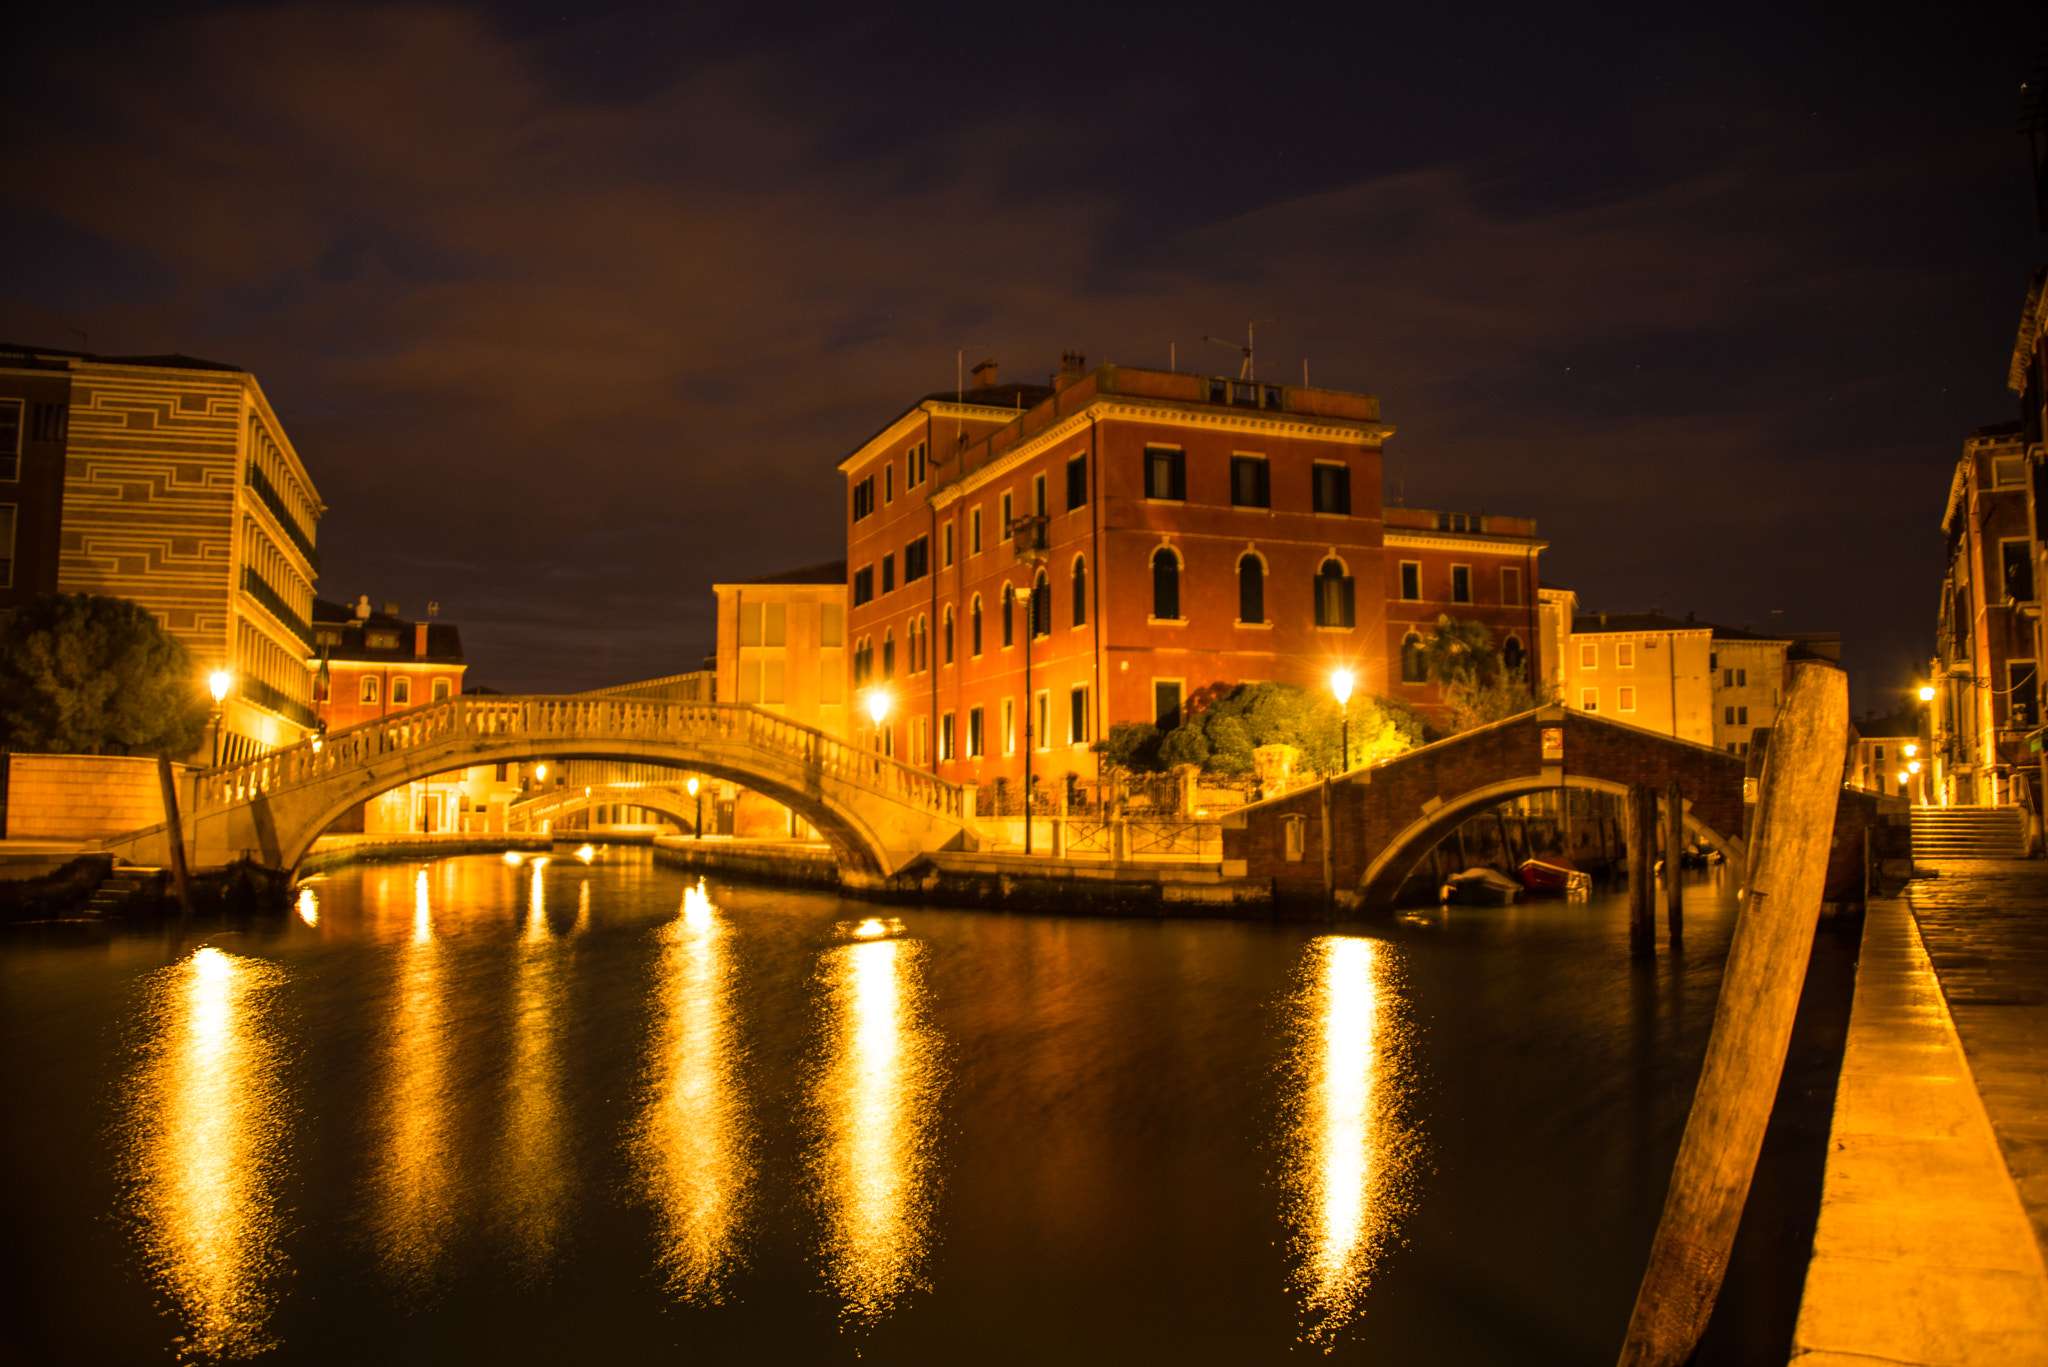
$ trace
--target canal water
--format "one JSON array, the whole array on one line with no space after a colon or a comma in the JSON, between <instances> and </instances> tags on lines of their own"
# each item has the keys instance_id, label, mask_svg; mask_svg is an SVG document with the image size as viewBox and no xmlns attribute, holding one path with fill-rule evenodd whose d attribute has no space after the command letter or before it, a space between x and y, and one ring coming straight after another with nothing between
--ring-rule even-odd
<instances>
[{"instance_id":1,"label":"canal water","mask_svg":"<svg viewBox=\"0 0 2048 1367\"><path fill-rule=\"evenodd\" d=\"M49 924L0 930L0 1077L7 1249L0 1326L10 1362L553 1363L558 1362L1592 1363L1611 1360L1626 1323L1710 1026L1734 907L1719 882L1692 886L1683 951L1632 962L1618 899L1413 912L1378 928L1054 917L878 907L823 894L689 881L638 851L611 849L587 862L479 857L357 867L307 883L290 918L187 928ZM1701 1362L1783 1361L1809 1237L1854 940L1823 932L1793 1062L1731 1277Z\"/></svg>"}]
</instances>

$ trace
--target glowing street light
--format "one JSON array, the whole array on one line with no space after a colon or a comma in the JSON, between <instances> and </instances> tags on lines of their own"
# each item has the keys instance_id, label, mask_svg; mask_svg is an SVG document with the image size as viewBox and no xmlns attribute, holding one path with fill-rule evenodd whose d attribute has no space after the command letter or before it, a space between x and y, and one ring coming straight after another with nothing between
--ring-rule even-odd
<instances>
[{"instance_id":1,"label":"glowing street light","mask_svg":"<svg viewBox=\"0 0 2048 1367\"><path fill-rule=\"evenodd\" d=\"M700 782L697 776L693 775L688 779L686 786L689 793L695 801L696 815L693 838L701 841L702 833L702 799L700 793Z\"/></svg>"},{"instance_id":2,"label":"glowing street light","mask_svg":"<svg viewBox=\"0 0 2048 1367\"><path fill-rule=\"evenodd\" d=\"M1332 674L1330 682L1332 691L1340 705L1343 755L1341 771L1348 772L1349 766L1348 721L1348 699L1352 691L1353 675L1349 670L1339 669Z\"/></svg>"},{"instance_id":3,"label":"glowing street light","mask_svg":"<svg viewBox=\"0 0 2048 1367\"><path fill-rule=\"evenodd\" d=\"M1924 684L1918 690L1919 700L1925 703L1934 701L1936 694L1936 688L1931 684Z\"/></svg>"},{"instance_id":4,"label":"glowing street light","mask_svg":"<svg viewBox=\"0 0 2048 1367\"><path fill-rule=\"evenodd\" d=\"M1918 752L1918 745L1910 743L1904 746L1904 754L1910 758L1916 756Z\"/></svg>"},{"instance_id":5,"label":"glowing street light","mask_svg":"<svg viewBox=\"0 0 2048 1367\"><path fill-rule=\"evenodd\" d=\"M883 726L890 708L890 700L887 690L877 685L868 692L868 709L876 729L876 748L879 753L882 749L884 736Z\"/></svg>"},{"instance_id":6,"label":"glowing street light","mask_svg":"<svg viewBox=\"0 0 2048 1367\"><path fill-rule=\"evenodd\" d=\"M536 782L544 782L547 772L547 766L544 762L535 765L535 776Z\"/></svg>"},{"instance_id":7,"label":"glowing street light","mask_svg":"<svg viewBox=\"0 0 2048 1367\"><path fill-rule=\"evenodd\" d=\"M1921 764L1916 760L1909 762L1908 767L1909 772L1916 775L1921 772Z\"/></svg>"},{"instance_id":8,"label":"glowing street light","mask_svg":"<svg viewBox=\"0 0 2048 1367\"><path fill-rule=\"evenodd\" d=\"M220 765L220 742L224 711L224 701L232 682L230 671L223 669L211 672L208 677L208 687L214 702L213 714L214 726L214 738L212 760L213 768Z\"/></svg>"}]
</instances>

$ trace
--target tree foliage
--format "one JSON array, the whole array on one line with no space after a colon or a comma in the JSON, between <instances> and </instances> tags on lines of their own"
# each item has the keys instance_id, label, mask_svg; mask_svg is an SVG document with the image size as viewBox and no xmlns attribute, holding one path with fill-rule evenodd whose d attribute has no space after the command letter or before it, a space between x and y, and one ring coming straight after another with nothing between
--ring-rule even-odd
<instances>
[{"instance_id":1,"label":"tree foliage","mask_svg":"<svg viewBox=\"0 0 2048 1367\"><path fill-rule=\"evenodd\" d=\"M1438 684L1451 714L1450 730L1454 735L1499 721L1540 705L1526 678L1508 678L1486 625L1476 621L1456 619L1446 614L1439 617L1435 633L1423 643L1423 659L1431 679Z\"/></svg>"},{"instance_id":2,"label":"tree foliage","mask_svg":"<svg viewBox=\"0 0 2048 1367\"><path fill-rule=\"evenodd\" d=\"M1340 767L1345 709L1325 690L1280 683L1254 683L1219 688L1190 699L1185 722L1160 740L1157 749L1157 768L1193 763L1213 772L1236 775L1252 773L1255 748L1279 743L1300 749L1303 764L1316 771L1336 772ZM1390 699L1354 695L1349 704L1351 763L1358 764L1390 757L1424 742L1424 726L1418 715L1404 704Z\"/></svg>"},{"instance_id":3,"label":"tree foliage","mask_svg":"<svg viewBox=\"0 0 2048 1367\"><path fill-rule=\"evenodd\" d=\"M209 710L205 689L189 652L140 605L126 599L82 594L41 595L0 617L0 743L20 751L85 754L163 754L179 759L192 753L203 738Z\"/></svg>"}]
</instances>

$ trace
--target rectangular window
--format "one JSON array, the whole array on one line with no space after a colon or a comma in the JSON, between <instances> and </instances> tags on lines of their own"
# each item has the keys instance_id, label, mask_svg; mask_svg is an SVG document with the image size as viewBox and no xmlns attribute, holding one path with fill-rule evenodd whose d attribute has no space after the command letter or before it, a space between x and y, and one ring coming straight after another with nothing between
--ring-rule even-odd
<instances>
[{"instance_id":1,"label":"rectangular window","mask_svg":"<svg viewBox=\"0 0 2048 1367\"><path fill-rule=\"evenodd\" d=\"M1580 669L1598 669L1598 647L1594 644L1582 644L1579 649Z\"/></svg>"},{"instance_id":2,"label":"rectangular window","mask_svg":"<svg viewBox=\"0 0 2048 1367\"><path fill-rule=\"evenodd\" d=\"M1313 580L1315 591L1315 626L1321 627L1350 629L1355 627L1355 580L1350 575L1319 574Z\"/></svg>"},{"instance_id":3,"label":"rectangular window","mask_svg":"<svg viewBox=\"0 0 2048 1367\"><path fill-rule=\"evenodd\" d=\"M1069 512L1085 505L1088 498L1087 458L1084 454L1069 459L1066 465L1066 507Z\"/></svg>"},{"instance_id":4,"label":"rectangular window","mask_svg":"<svg viewBox=\"0 0 2048 1367\"><path fill-rule=\"evenodd\" d=\"M391 690L391 699L394 706L410 706L410 678L402 675L393 680Z\"/></svg>"},{"instance_id":5,"label":"rectangular window","mask_svg":"<svg viewBox=\"0 0 2048 1367\"><path fill-rule=\"evenodd\" d=\"M22 404L18 401L0 401L0 480L15 480L19 478L22 425Z\"/></svg>"},{"instance_id":6,"label":"rectangular window","mask_svg":"<svg viewBox=\"0 0 2048 1367\"><path fill-rule=\"evenodd\" d=\"M1598 688L1582 688L1580 706L1582 711L1595 713L1599 710L1598 703Z\"/></svg>"},{"instance_id":7,"label":"rectangular window","mask_svg":"<svg viewBox=\"0 0 2048 1367\"><path fill-rule=\"evenodd\" d=\"M1635 647L1633 642L1621 642L1616 644L1616 668L1633 668L1635 664Z\"/></svg>"},{"instance_id":8,"label":"rectangular window","mask_svg":"<svg viewBox=\"0 0 2048 1367\"><path fill-rule=\"evenodd\" d=\"M1033 515L1041 519L1048 515L1046 475L1041 474L1034 476L1032 485L1033 495Z\"/></svg>"},{"instance_id":9,"label":"rectangular window","mask_svg":"<svg viewBox=\"0 0 2048 1367\"><path fill-rule=\"evenodd\" d=\"M1992 463L1995 486L2001 488L2019 487L2025 483L2025 461L2021 458L1995 458Z\"/></svg>"},{"instance_id":10,"label":"rectangular window","mask_svg":"<svg viewBox=\"0 0 2048 1367\"><path fill-rule=\"evenodd\" d=\"M12 587L16 537L17 505L0 505L0 587Z\"/></svg>"},{"instance_id":11,"label":"rectangular window","mask_svg":"<svg viewBox=\"0 0 2048 1367\"><path fill-rule=\"evenodd\" d=\"M2030 542L2025 539L2007 539L2000 542L2000 553L2005 597L2014 602L2032 602L2034 597L2033 576L2030 554Z\"/></svg>"},{"instance_id":12,"label":"rectangular window","mask_svg":"<svg viewBox=\"0 0 2048 1367\"><path fill-rule=\"evenodd\" d=\"M1400 597L1406 601L1417 601L1421 600L1420 563L1413 561L1402 561L1400 565Z\"/></svg>"},{"instance_id":13,"label":"rectangular window","mask_svg":"<svg viewBox=\"0 0 2048 1367\"><path fill-rule=\"evenodd\" d=\"M1146 497L1151 500L1184 501L1186 497L1184 452L1179 449L1147 446L1145 454L1145 485Z\"/></svg>"},{"instance_id":14,"label":"rectangular window","mask_svg":"<svg viewBox=\"0 0 2048 1367\"><path fill-rule=\"evenodd\" d=\"M871 475L854 483L852 487L852 520L857 522L871 515L874 511L874 479Z\"/></svg>"},{"instance_id":15,"label":"rectangular window","mask_svg":"<svg viewBox=\"0 0 2048 1367\"><path fill-rule=\"evenodd\" d=\"M938 758L942 761L949 761L955 759L955 712L948 711L941 716L939 734L939 751Z\"/></svg>"},{"instance_id":16,"label":"rectangular window","mask_svg":"<svg viewBox=\"0 0 2048 1367\"><path fill-rule=\"evenodd\" d=\"M1087 744L1090 740L1090 710L1088 704L1089 689L1085 686L1072 688L1070 695L1069 744Z\"/></svg>"},{"instance_id":17,"label":"rectangular window","mask_svg":"<svg viewBox=\"0 0 2048 1367\"><path fill-rule=\"evenodd\" d=\"M775 602L761 605L763 612L761 644L770 647L782 647L786 645L787 603Z\"/></svg>"},{"instance_id":18,"label":"rectangular window","mask_svg":"<svg viewBox=\"0 0 2048 1367\"><path fill-rule=\"evenodd\" d=\"M786 662L778 658L762 661L762 683L761 702L771 704L780 704L786 702Z\"/></svg>"},{"instance_id":19,"label":"rectangular window","mask_svg":"<svg viewBox=\"0 0 2048 1367\"><path fill-rule=\"evenodd\" d=\"M1738 706L1736 709L1736 721L1738 725L1748 725L1747 706Z\"/></svg>"},{"instance_id":20,"label":"rectangular window","mask_svg":"<svg viewBox=\"0 0 2048 1367\"><path fill-rule=\"evenodd\" d=\"M951 568L955 563L955 528L953 522L949 521L943 526L942 548L943 568Z\"/></svg>"},{"instance_id":21,"label":"rectangular window","mask_svg":"<svg viewBox=\"0 0 2048 1367\"><path fill-rule=\"evenodd\" d=\"M1710 661L1709 665L1710 673L1719 668L1718 663L1718 653L1710 653Z\"/></svg>"},{"instance_id":22,"label":"rectangular window","mask_svg":"<svg viewBox=\"0 0 2048 1367\"><path fill-rule=\"evenodd\" d=\"M984 708L974 707L968 712L968 757L979 758L985 755Z\"/></svg>"},{"instance_id":23,"label":"rectangular window","mask_svg":"<svg viewBox=\"0 0 2048 1367\"><path fill-rule=\"evenodd\" d=\"M443 701L451 697L451 681L443 677L437 677L432 680L432 689L431 696L433 701Z\"/></svg>"},{"instance_id":24,"label":"rectangular window","mask_svg":"<svg viewBox=\"0 0 2048 1367\"><path fill-rule=\"evenodd\" d=\"M1001 495L999 505L1000 521L998 531L999 536L1008 539L1013 533L1014 514L1013 507L1013 497L1011 493L1006 492Z\"/></svg>"},{"instance_id":25,"label":"rectangular window","mask_svg":"<svg viewBox=\"0 0 2048 1367\"><path fill-rule=\"evenodd\" d=\"M920 536L906 544L904 551L904 581L906 585L921 579L929 573L928 556L928 537Z\"/></svg>"},{"instance_id":26,"label":"rectangular window","mask_svg":"<svg viewBox=\"0 0 2048 1367\"><path fill-rule=\"evenodd\" d=\"M969 555L978 555L983 551L982 510L978 505L971 510L969 525L970 536L969 541Z\"/></svg>"},{"instance_id":27,"label":"rectangular window","mask_svg":"<svg viewBox=\"0 0 2048 1367\"><path fill-rule=\"evenodd\" d=\"M820 621L820 646L825 647L843 647L844 615L844 607L835 603L821 604Z\"/></svg>"},{"instance_id":28,"label":"rectangular window","mask_svg":"<svg viewBox=\"0 0 2048 1367\"><path fill-rule=\"evenodd\" d=\"M1261 456L1234 455L1231 460L1232 502L1236 507L1270 508L1270 472L1267 460Z\"/></svg>"},{"instance_id":29,"label":"rectangular window","mask_svg":"<svg viewBox=\"0 0 2048 1367\"><path fill-rule=\"evenodd\" d=\"M65 442L68 434L68 404L35 403L31 407L31 438L40 442Z\"/></svg>"},{"instance_id":30,"label":"rectangular window","mask_svg":"<svg viewBox=\"0 0 2048 1367\"><path fill-rule=\"evenodd\" d=\"M1180 727L1182 719L1182 682L1178 680L1155 680L1155 724L1162 733L1169 732Z\"/></svg>"},{"instance_id":31,"label":"rectangular window","mask_svg":"<svg viewBox=\"0 0 2048 1367\"><path fill-rule=\"evenodd\" d=\"M757 703L761 701L762 679L762 662L757 660L738 662L737 671L738 701L744 703Z\"/></svg>"},{"instance_id":32,"label":"rectangular window","mask_svg":"<svg viewBox=\"0 0 2048 1367\"><path fill-rule=\"evenodd\" d=\"M2014 729L2031 729L2038 725L2038 685L2035 661L2009 661L2008 666L2009 698L2008 705L2008 726Z\"/></svg>"},{"instance_id":33,"label":"rectangular window","mask_svg":"<svg viewBox=\"0 0 2048 1367\"><path fill-rule=\"evenodd\" d=\"M925 443L921 442L909 448L906 454L906 488L916 488L925 481L927 468Z\"/></svg>"},{"instance_id":34,"label":"rectangular window","mask_svg":"<svg viewBox=\"0 0 2048 1367\"><path fill-rule=\"evenodd\" d=\"M855 571L852 580L852 606L857 607L870 603L874 597L874 571L872 566L867 566Z\"/></svg>"},{"instance_id":35,"label":"rectangular window","mask_svg":"<svg viewBox=\"0 0 2048 1367\"><path fill-rule=\"evenodd\" d=\"M1501 572L1501 603L1507 606L1522 606L1522 570L1518 567L1502 567Z\"/></svg>"},{"instance_id":36,"label":"rectangular window","mask_svg":"<svg viewBox=\"0 0 2048 1367\"><path fill-rule=\"evenodd\" d=\"M1885 759L1885 745L1879 744L1874 746L1874 761L1881 765Z\"/></svg>"},{"instance_id":37,"label":"rectangular window","mask_svg":"<svg viewBox=\"0 0 2048 1367\"><path fill-rule=\"evenodd\" d=\"M1347 465L1318 463L1313 466L1313 509L1316 513L1350 515L1351 510L1350 471Z\"/></svg>"},{"instance_id":38,"label":"rectangular window","mask_svg":"<svg viewBox=\"0 0 2048 1367\"><path fill-rule=\"evenodd\" d=\"M1002 753L1006 756L1016 754L1015 700L1006 698L1002 701L1001 708Z\"/></svg>"},{"instance_id":39,"label":"rectangular window","mask_svg":"<svg viewBox=\"0 0 2048 1367\"><path fill-rule=\"evenodd\" d=\"M1471 603L1471 571L1469 566L1455 564L1451 569L1451 601L1455 603Z\"/></svg>"},{"instance_id":40,"label":"rectangular window","mask_svg":"<svg viewBox=\"0 0 2048 1367\"><path fill-rule=\"evenodd\" d=\"M895 591L895 557L893 552L883 556L881 562L881 592L885 594Z\"/></svg>"},{"instance_id":41,"label":"rectangular window","mask_svg":"<svg viewBox=\"0 0 2048 1367\"><path fill-rule=\"evenodd\" d=\"M1632 712L1636 710L1635 687L1623 686L1618 689L1618 695L1617 710L1621 712Z\"/></svg>"},{"instance_id":42,"label":"rectangular window","mask_svg":"<svg viewBox=\"0 0 2048 1367\"><path fill-rule=\"evenodd\" d=\"M885 504L892 503L895 495L894 482L894 466L893 461L883 467L883 499Z\"/></svg>"},{"instance_id":43,"label":"rectangular window","mask_svg":"<svg viewBox=\"0 0 2048 1367\"><path fill-rule=\"evenodd\" d=\"M1035 749L1042 752L1050 749L1051 744L1050 711L1050 698L1049 691L1041 691L1036 694L1033 721L1032 743Z\"/></svg>"},{"instance_id":44,"label":"rectangular window","mask_svg":"<svg viewBox=\"0 0 2048 1367\"><path fill-rule=\"evenodd\" d=\"M1746 687L1747 683L1746 672L1746 668L1739 668L1734 671L1735 677L1735 686L1740 687Z\"/></svg>"}]
</instances>

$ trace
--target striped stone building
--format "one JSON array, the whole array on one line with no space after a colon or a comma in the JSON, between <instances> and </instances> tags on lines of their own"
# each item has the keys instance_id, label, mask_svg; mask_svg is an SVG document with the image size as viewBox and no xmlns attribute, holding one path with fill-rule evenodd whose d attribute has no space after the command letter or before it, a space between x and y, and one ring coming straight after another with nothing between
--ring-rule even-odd
<instances>
[{"instance_id":1,"label":"striped stone building","mask_svg":"<svg viewBox=\"0 0 2048 1367\"><path fill-rule=\"evenodd\" d=\"M299 741L315 722L306 659L313 652L310 623L317 568L316 533L324 505L255 377L237 367L183 356L110 357L0 344L0 557L5 557L0 609L49 591L103 594L139 601L191 650L201 675L225 667L234 679L221 719L223 760Z\"/></svg>"}]
</instances>

